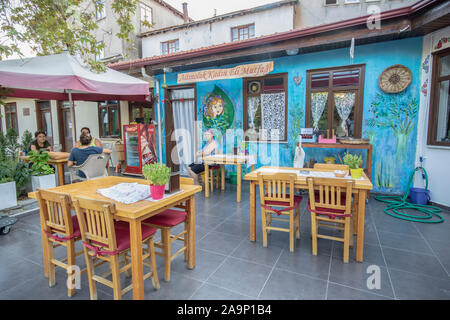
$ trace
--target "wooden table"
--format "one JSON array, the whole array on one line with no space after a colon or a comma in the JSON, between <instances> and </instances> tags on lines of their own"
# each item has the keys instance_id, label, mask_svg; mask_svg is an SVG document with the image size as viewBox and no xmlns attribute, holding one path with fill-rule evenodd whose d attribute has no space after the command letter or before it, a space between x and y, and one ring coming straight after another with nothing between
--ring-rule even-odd
<instances>
[{"instance_id":1,"label":"wooden table","mask_svg":"<svg viewBox=\"0 0 450 320\"><path fill-rule=\"evenodd\" d=\"M236 165L237 169L237 202L241 202L241 190L242 186L241 173L241 165L247 162L248 156L235 155L231 154L222 154L218 155L210 156L203 157L205 168L205 181L209 181L209 166L215 164L221 165L221 190L225 190L225 165ZM205 187L205 197L209 198L209 187ZM253 164L250 169L253 171L255 166Z\"/></svg>"},{"instance_id":2,"label":"wooden table","mask_svg":"<svg viewBox=\"0 0 450 320\"><path fill-rule=\"evenodd\" d=\"M188 259L187 266L191 269L195 267L195 194L202 191L202 187L191 184L183 184L184 179L181 179L181 192L165 199L154 202L144 200L128 205L116 202L116 213L114 217L119 220L129 222L131 244L130 242L132 269L133 297L136 300L144 300L144 286L142 256L142 241L141 222L146 219L174 206L185 203L187 208L187 225L190 230L190 236L187 255ZM98 200L114 201L97 193L97 189L110 187L120 183L132 183L149 184L146 180L113 176L106 177L49 189L51 191L66 193L72 196L82 196ZM31 192L28 197L36 198L35 192ZM46 256L46 245L43 245L43 255ZM44 270L47 275L48 267L44 265Z\"/></svg>"},{"instance_id":3,"label":"wooden table","mask_svg":"<svg viewBox=\"0 0 450 320\"><path fill-rule=\"evenodd\" d=\"M355 231L357 236L356 247L356 259L359 263L363 261L364 230L366 195L369 190L373 189L373 185L364 172L363 173L363 180L356 180L353 188L354 198L354 205L357 206L356 223L356 229ZM250 181L250 241L256 241L256 186L258 183L257 176L257 172L254 171L245 175L244 179ZM308 188L306 180L307 176L298 176L295 182L295 187L298 189L306 189ZM300 169L282 167L278 168L265 166L261 168L267 168L287 170L297 171ZM302 170L317 171L333 171L331 170L321 170L309 168L306 168Z\"/></svg>"},{"instance_id":4,"label":"wooden table","mask_svg":"<svg viewBox=\"0 0 450 320\"><path fill-rule=\"evenodd\" d=\"M367 150L367 154L366 173L370 180L372 179L371 171L372 167L372 157L373 149L372 144L366 143L368 144L360 144L338 143L334 144L326 143L302 143L302 147L307 148L324 148L331 149L329 148L346 149L365 149Z\"/></svg>"},{"instance_id":5,"label":"wooden table","mask_svg":"<svg viewBox=\"0 0 450 320\"><path fill-rule=\"evenodd\" d=\"M64 165L67 165L68 161L68 156L67 158L61 159L50 159L48 160L48 164L56 166L58 174L58 186L62 186L65 184L64 177ZM20 156L19 158L26 162L30 161L29 158L29 156Z\"/></svg>"}]
</instances>

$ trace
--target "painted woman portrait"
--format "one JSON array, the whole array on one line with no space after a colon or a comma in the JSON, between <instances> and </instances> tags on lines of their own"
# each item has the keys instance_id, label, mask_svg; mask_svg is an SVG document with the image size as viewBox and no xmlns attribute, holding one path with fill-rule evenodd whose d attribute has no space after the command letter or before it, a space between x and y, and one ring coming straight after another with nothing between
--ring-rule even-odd
<instances>
[{"instance_id":1,"label":"painted woman portrait","mask_svg":"<svg viewBox=\"0 0 450 320\"><path fill-rule=\"evenodd\" d=\"M225 92L215 84L213 92L209 92L202 98L203 112L203 123L207 129L219 129L223 134L226 130L230 128L233 122L234 118L234 106L232 102Z\"/></svg>"}]
</instances>

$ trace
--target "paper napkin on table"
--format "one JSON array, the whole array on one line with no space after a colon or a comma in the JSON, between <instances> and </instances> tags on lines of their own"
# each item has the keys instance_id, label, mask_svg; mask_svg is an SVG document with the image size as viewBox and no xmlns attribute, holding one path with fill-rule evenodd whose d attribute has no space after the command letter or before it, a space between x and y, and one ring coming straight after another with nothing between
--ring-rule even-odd
<instances>
[{"instance_id":1,"label":"paper napkin on table","mask_svg":"<svg viewBox=\"0 0 450 320\"><path fill-rule=\"evenodd\" d=\"M150 186L137 183L121 183L108 188L98 189L97 192L102 195L115 201L126 204L131 204L139 201L144 200L150 197Z\"/></svg>"}]
</instances>

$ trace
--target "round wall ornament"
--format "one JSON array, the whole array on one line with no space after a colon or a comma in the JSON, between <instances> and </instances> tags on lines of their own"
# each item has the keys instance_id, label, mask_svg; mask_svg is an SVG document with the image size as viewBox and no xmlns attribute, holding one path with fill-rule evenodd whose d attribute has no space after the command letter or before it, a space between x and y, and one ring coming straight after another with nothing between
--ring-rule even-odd
<instances>
[{"instance_id":1,"label":"round wall ornament","mask_svg":"<svg viewBox=\"0 0 450 320\"><path fill-rule=\"evenodd\" d=\"M393 65L384 70L380 76L378 80L379 85L380 89L387 93L398 93L404 90L411 84L412 80L412 74L409 68L405 66L401 65Z\"/></svg>"}]
</instances>

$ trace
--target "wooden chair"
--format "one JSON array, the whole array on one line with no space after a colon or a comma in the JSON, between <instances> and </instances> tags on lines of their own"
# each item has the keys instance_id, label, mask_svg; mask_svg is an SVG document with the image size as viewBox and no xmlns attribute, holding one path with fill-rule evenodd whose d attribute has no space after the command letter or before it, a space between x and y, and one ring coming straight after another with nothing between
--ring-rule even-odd
<instances>
[{"instance_id":1,"label":"wooden chair","mask_svg":"<svg viewBox=\"0 0 450 320\"><path fill-rule=\"evenodd\" d=\"M219 188L221 169L219 165L212 165L214 166L209 166L209 181L207 182L205 181L206 177L205 171L201 173L201 179L203 183L205 188L210 187L212 193L214 189L214 182L216 185L217 190Z\"/></svg>"},{"instance_id":2,"label":"wooden chair","mask_svg":"<svg viewBox=\"0 0 450 320\"><path fill-rule=\"evenodd\" d=\"M349 256L349 247L353 245L352 204L352 197L353 181L345 179L321 178L316 178L308 177L307 181L309 193L309 201L307 210L311 212L312 251L312 255L317 255L317 239L319 238L339 241L344 243L344 254L343 261L348 264ZM318 227L323 227L336 229L344 231L344 237L342 238L320 234L318 232Z\"/></svg>"},{"instance_id":3,"label":"wooden chair","mask_svg":"<svg viewBox=\"0 0 450 320\"><path fill-rule=\"evenodd\" d=\"M83 251L75 252L75 242L82 239L79 226L76 216L71 217L71 200L69 195L45 190L37 189L36 196L40 207L41 227L43 230L43 250L47 253L44 257L44 264L48 269L49 286L52 287L55 285L55 266L63 268L67 271L69 277L72 276L75 269L72 267L76 265L76 257L84 252ZM61 260L55 259L54 248L64 246L67 252L66 257ZM68 287L68 296L71 297L75 292L75 285Z\"/></svg>"},{"instance_id":4,"label":"wooden chair","mask_svg":"<svg viewBox=\"0 0 450 320\"><path fill-rule=\"evenodd\" d=\"M263 246L267 248L267 232L271 230L289 232L290 246L290 251L294 252L294 232L296 235L296 239L300 239L300 214L299 205L303 197L294 195L294 182L297 176L298 175L290 173L274 174L265 174L260 172L258 175L258 180L260 192L263 236ZM289 222L289 228L272 227L271 224L272 220L283 221ZM281 215L286 215L290 218L286 219L271 216L274 214ZM276 209L273 207L280 207L283 209ZM297 226L294 225L296 221Z\"/></svg>"},{"instance_id":5,"label":"wooden chair","mask_svg":"<svg viewBox=\"0 0 450 320\"><path fill-rule=\"evenodd\" d=\"M115 206L113 202L93 200L81 197L74 197L73 202L79 223L87 268L91 300L97 300L97 296L96 281L114 289L114 300L120 300L124 294L132 289L132 284L121 290L120 273L127 271L128 276L130 276L131 263L127 262L132 258L128 255L130 248L130 240L129 227L128 223L119 221L120 222L114 222ZM147 244L147 251L143 256L143 265L150 267L150 272L144 275L144 280L151 277L155 289L160 289L157 271L155 257L153 236L157 230L148 226L142 226L142 235L143 243ZM106 262L110 262L110 271L100 276L95 274L95 266L92 259L96 257ZM105 278L112 274L112 281ZM121 256L123 261L119 264L119 256ZM148 257L149 263L144 262Z\"/></svg>"},{"instance_id":6,"label":"wooden chair","mask_svg":"<svg viewBox=\"0 0 450 320\"><path fill-rule=\"evenodd\" d=\"M161 249L161 251L155 251L156 254L164 257L164 280L168 282L170 281L171 266L171 261L184 252L184 261L188 261L188 248L190 235L189 226L187 219L187 203L179 203L176 207L184 210L168 209L158 214L143 221L142 224L150 226L161 230L161 240L155 243L155 247ZM177 240L183 242L183 247L172 255L171 250L171 244ZM182 223L184 223L184 230L176 235L170 233L171 229ZM180 184L188 184L192 185L194 182L192 178L186 178L182 177L180 180Z\"/></svg>"},{"instance_id":7,"label":"wooden chair","mask_svg":"<svg viewBox=\"0 0 450 320\"><path fill-rule=\"evenodd\" d=\"M319 169L334 170L349 171L349 169L348 165L338 164L317 163L316 163L314 165L314 169Z\"/></svg>"}]
</instances>

